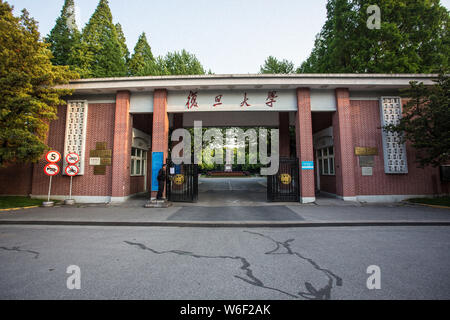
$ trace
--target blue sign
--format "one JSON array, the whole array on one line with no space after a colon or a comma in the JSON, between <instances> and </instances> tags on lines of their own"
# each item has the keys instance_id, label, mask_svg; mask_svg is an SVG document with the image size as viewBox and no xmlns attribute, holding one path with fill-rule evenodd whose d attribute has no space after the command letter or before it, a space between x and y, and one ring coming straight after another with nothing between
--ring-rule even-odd
<instances>
[{"instance_id":1,"label":"blue sign","mask_svg":"<svg viewBox=\"0 0 450 320\"><path fill-rule=\"evenodd\" d=\"M314 162L312 161L302 161L302 170L314 170Z\"/></svg>"},{"instance_id":2,"label":"blue sign","mask_svg":"<svg viewBox=\"0 0 450 320\"><path fill-rule=\"evenodd\" d=\"M158 191L158 182L157 178L159 171L162 167L164 162L163 160L164 156L164 152L153 152L152 155L152 183L151 190L154 191Z\"/></svg>"}]
</instances>

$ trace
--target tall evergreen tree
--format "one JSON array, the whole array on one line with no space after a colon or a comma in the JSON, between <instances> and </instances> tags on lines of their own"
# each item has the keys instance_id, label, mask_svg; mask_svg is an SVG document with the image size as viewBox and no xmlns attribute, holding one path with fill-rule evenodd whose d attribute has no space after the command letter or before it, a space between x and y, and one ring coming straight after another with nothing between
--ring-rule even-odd
<instances>
[{"instance_id":1,"label":"tall evergreen tree","mask_svg":"<svg viewBox=\"0 0 450 320\"><path fill-rule=\"evenodd\" d=\"M156 71L155 70L156 66L155 65L155 60L153 55L145 33L142 33L139 38L137 43L134 49L134 52L129 62L129 69L130 75L136 76L140 76L155 75Z\"/></svg>"},{"instance_id":2,"label":"tall evergreen tree","mask_svg":"<svg viewBox=\"0 0 450 320\"><path fill-rule=\"evenodd\" d=\"M327 7L327 19L321 31L317 37L313 51L309 57L297 71L302 72L351 72L362 73L366 72L379 73L425 73L436 72L449 66L450 46L450 37L449 33L450 17L448 10L440 4L440 0L384 0L377 3L381 10L381 29L368 29L367 24L369 16L367 12L368 7L374 3L370 0L328 0Z\"/></svg>"},{"instance_id":3,"label":"tall evergreen tree","mask_svg":"<svg viewBox=\"0 0 450 320\"><path fill-rule=\"evenodd\" d=\"M117 23L115 26L117 33L121 49L122 49L122 52L123 58L126 64L128 64L130 57L130 53L126 43L126 39L121 25L120 23Z\"/></svg>"},{"instance_id":4,"label":"tall evergreen tree","mask_svg":"<svg viewBox=\"0 0 450 320\"><path fill-rule=\"evenodd\" d=\"M57 18L55 26L50 32L46 40L50 45L50 49L53 54L52 62L56 65L69 65L69 56L74 47L77 46L80 40L80 33L76 26L75 7L74 0L65 0L60 16Z\"/></svg>"},{"instance_id":5,"label":"tall evergreen tree","mask_svg":"<svg viewBox=\"0 0 450 320\"><path fill-rule=\"evenodd\" d=\"M107 0L100 0L96 10L83 30L82 35L82 43L79 49L74 53L77 55L74 60L78 60L78 64L84 66L89 66L85 76L96 77L109 77L124 76L127 74L126 65L124 58L123 49L115 25L113 24L111 11Z\"/></svg>"},{"instance_id":6,"label":"tall evergreen tree","mask_svg":"<svg viewBox=\"0 0 450 320\"><path fill-rule=\"evenodd\" d=\"M45 141L49 121L56 119L56 105L66 104L60 97L70 94L69 90L55 89L55 86L68 83L69 80L78 76L66 66L54 66L51 61L52 54L48 47L49 45L41 40L36 21L29 16L27 11L23 9L21 17L15 17L8 3L0 0L0 62L0 166L7 166L11 164L29 162L38 160L47 147Z\"/></svg>"}]
</instances>

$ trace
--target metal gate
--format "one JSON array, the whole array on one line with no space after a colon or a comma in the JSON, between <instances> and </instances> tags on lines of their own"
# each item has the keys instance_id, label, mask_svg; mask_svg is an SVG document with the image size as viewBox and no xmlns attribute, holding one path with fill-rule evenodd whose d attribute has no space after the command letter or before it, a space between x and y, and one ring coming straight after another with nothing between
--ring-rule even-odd
<instances>
[{"instance_id":1,"label":"metal gate","mask_svg":"<svg viewBox=\"0 0 450 320\"><path fill-rule=\"evenodd\" d=\"M300 198L299 191L299 164L298 159L284 158L280 158L279 169L278 173L275 175L267 176L267 197L268 201L275 202L299 202Z\"/></svg>"},{"instance_id":2,"label":"metal gate","mask_svg":"<svg viewBox=\"0 0 450 320\"><path fill-rule=\"evenodd\" d=\"M174 202L196 202L198 198L198 165L192 164L183 164L179 165L172 165L168 166L166 175L167 177L167 197L169 201Z\"/></svg>"}]
</instances>

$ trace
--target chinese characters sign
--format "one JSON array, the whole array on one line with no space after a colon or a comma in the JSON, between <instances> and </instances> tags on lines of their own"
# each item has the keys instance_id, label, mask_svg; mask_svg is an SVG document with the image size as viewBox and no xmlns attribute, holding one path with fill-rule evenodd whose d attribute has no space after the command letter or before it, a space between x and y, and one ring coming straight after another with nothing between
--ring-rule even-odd
<instances>
[{"instance_id":1,"label":"chinese characters sign","mask_svg":"<svg viewBox=\"0 0 450 320\"><path fill-rule=\"evenodd\" d=\"M385 173L390 174L403 174L408 173L407 159L406 154L406 147L398 133L394 132L387 132L383 129L383 147L384 153ZM398 124L402 116L402 110L401 99L398 97L383 97L381 100L381 120L382 126L393 124L394 125Z\"/></svg>"},{"instance_id":2,"label":"chinese characters sign","mask_svg":"<svg viewBox=\"0 0 450 320\"><path fill-rule=\"evenodd\" d=\"M246 90L238 91L236 90L208 91L189 90L191 91L173 92L168 96L168 111L171 112L233 111L297 111L297 100L295 90Z\"/></svg>"}]
</instances>

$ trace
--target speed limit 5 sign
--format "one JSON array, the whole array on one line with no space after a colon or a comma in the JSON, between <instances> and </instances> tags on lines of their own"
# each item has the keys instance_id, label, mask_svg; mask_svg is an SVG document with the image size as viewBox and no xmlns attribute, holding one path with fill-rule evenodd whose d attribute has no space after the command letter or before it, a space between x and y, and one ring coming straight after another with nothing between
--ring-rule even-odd
<instances>
[{"instance_id":1,"label":"speed limit 5 sign","mask_svg":"<svg viewBox=\"0 0 450 320\"><path fill-rule=\"evenodd\" d=\"M46 157L45 157L47 161L48 162L52 163L56 163L60 161L61 159L61 154L57 151L49 151L46 155Z\"/></svg>"}]
</instances>

